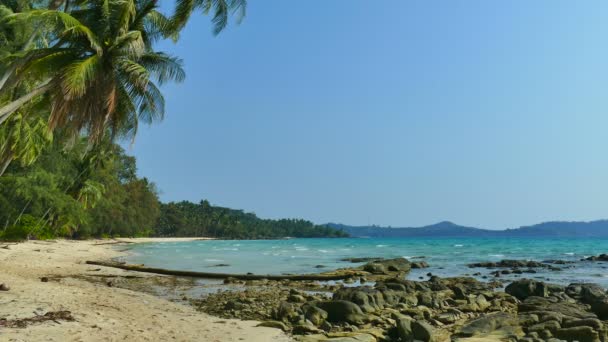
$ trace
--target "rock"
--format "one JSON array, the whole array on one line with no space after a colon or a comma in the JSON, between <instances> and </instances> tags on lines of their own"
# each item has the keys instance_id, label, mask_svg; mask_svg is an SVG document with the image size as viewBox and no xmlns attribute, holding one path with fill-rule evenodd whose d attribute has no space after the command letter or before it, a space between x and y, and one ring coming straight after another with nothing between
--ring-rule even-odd
<instances>
[{"instance_id":1,"label":"rock","mask_svg":"<svg viewBox=\"0 0 608 342\"><path fill-rule=\"evenodd\" d=\"M301 295L297 294L293 294L289 296L287 300L288 302L297 303L302 303L306 302L306 299Z\"/></svg>"},{"instance_id":2,"label":"rock","mask_svg":"<svg viewBox=\"0 0 608 342\"><path fill-rule=\"evenodd\" d=\"M328 266L322 265L315 265L314 267L318 269L321 268L325 268Z\"/></svg>"},{"instance_id":3,"label":"rock","mask_svg":"<svg viewBox=\"0 0 608 342\"><path fill-rule=\"evenodd\" d=\"M261 327L266 327L279 329L285 332L289 332L289 328L282 322L276 321L265 321L260 323L256 326Z\"/></svg>"},{"instance_id":4,"label":"rock","mask_svg":"<svg viewBox=\"0 0 608 342\"><path fill-rule=\"evenodd\" d=\"M240 310L244 308L245 306L244 304L235 300L231 300L225 303L227 304L224 305L224 309L229 310Z\"/></svg>"},{"instance_id":5,"label":"rock","mask_svg":"<svg viewBox=\"0 0 608 342\"><path fill-rule=\"evenodd\" d=\"M411 328L413 333L414 339L423 341L424 342L429 342L434 341L433 336L434 338L434 328L428 323L424 321L412 321Z\"/></svg>"},{"instance_id":6,"label":"rock","mask_svg":"<svg viewBox=\"0 0 608 342\"><path fill-rule=\"evenodd\" d=\"M590 304L603 300L607 297L606 291L598 284L570 284L566 289L566 294L578 291L578 295L581 301L585 303Z\"/></svg>"},{"instance_id":7,"label":"rock","mask_svg":"<svg viewBox=\"0 0 608 342\"><path fill-rule=\"evenodd\" d=\"M598 342L600 341L598 333L592 328L588 326L582 326L578 327L575 327L559 329L554 333L556 338L568 341L589 342Z\"/></svg>"},{"instance_id":8,"label":"rock","mask_svg":"<svg viewBox=\"0 0 608 342\"><path fill-rule=\"evenodd\" d=\"M49 281L48 277L42 277L40 278L41 282L48 282Z\"/></svg>"},{"instance_id":9,"label":"rock","mask_svg":"<svg viewBox=\"0 0 608 342\"><path fill-rule=\"evenodd\" d=\"M452 287L452 291L454 292L454 298L459 299L465 299L467 298L467 294L465 289L463 285L459 284L456 285Z\"/></svg>"},{"instance_id":10,"label":"rock","mask_svg":"<svg viewBox=\"0 0 608 342\"><path fill-rule=\"evenodd\" d=\"M555 321L549 321L545 322L539 323L538 324L528 327L527 330L529 332L536 332L540 333L546 330L551 331L549 332L554 333L558 330L561 329L559 322Z\"/></svg>"},{"instance_id":11,"label":"rock","mask_svg":"<svg viewBox=\"0 0 608 342\"><path fill-rule=\"evenodd\" d=\"M599 319L604 320L608 320L608 298L606 298L599 301L591 304L591 311L597 315Z\"/></svg>"},{"instance_id":12,"label":"rock","mask_svg":"<svg viewBox=\"0 0 608 342\"><path fill-rule=\"evenodd\" d=\"M548 313L558 313L566 317L574 319L598 318L595 314L588 312L584 306L576 303L564 301L559 301L554 297L550 298L530 297L518 305L518 311L520 315L525 314L534 314L538 316Z\"/></svg>"},{"instance_id":13,"label":"rock","mask_svg":"<svg viewBox=\"0 0 608 342\"><path fill-rule=\"evenodd\" d=\"M583 260L590 261L608 261L608 254L601 254L597 256L592 256L585 259Z\"/></svg>"},{"instance_id":14,"label":"rock","mask_svg":"<svg viewBox=\"0 0 608 342\"><path fill-rule=\"evenodd\" d=\"M603 325L601 321L597 319L591 318L587 318L589 319L573 320L567 321L562 324L563 327L566 328L582 326L587 326L591 327L595 330L599 330L603 329Z\"/></svg>"},{"instance_id":15,"label":"rock","mask_svg":"<svg viewBox=\"0 0 608 342\"><path fill-rule=\"evenodd\" d=\"M10 286L5 283L1 283L0 286L0 291L8 291L10 290Z\"/></svg>"},{"instance_id":16,"label":"rock","mask_svg":"<svg viewBox=\"0 0 608 342\"><path fill-rule=\"evenodd\" d=\"M328 316L328 314L326 311L319 308L311 305L312 306L308 306L305 310L305 318L309 320L310 322L316 326L320 327L326 320Z\"/></svg>"},{"instance_id":17,"label":"rock","mask_svg":"<svg viewBox=\"0 0 608 342\"><path fill-rule=\"evenodd\" d=\"M411 263L407 259L403 258L396 258L394 259L384 259L380 260L372 261L362 266L362 270L370 273L375 274L387 275L393 273L405 273L411 271Z\"/></svg>"},{"instance_id":18,"label":"rock","mask_svg":"<svg viewBox=\"0 0 608 342\"><path fill-rule=\"evenodd\" d=\"M274 315L273 315L275 319L285 322L289 322L294 321L300 316L300 309L293 304L286 302L281 302Z\"/></svg>"},{"instance_id":19,"label":"rock","mask_svg":"<svg viewBox=\"0 0 608 342\"><path fill-rule=\"evenodd\" d=\"M525 300L527 298L531 296L544 297L548 297L548 289L543 282L537 282L533 280L525 279L521 279L510 284L505 288L505 292L521 300Z\"/></svg>"},{"instance_id":20,"label":"rock","mask_svg":"<svg viewBox=\"0 0 608 342\"><path fill-rule=\"evenodd\" d=\"M502 260L498 262L485 262L468 264L467 266L471 268L511 268L532 267L543 267L541 268L549 267L549 265L534 261L522 260Z\"/></svg>"},{"instance_id":21,"label":"rock","mask_svg":"<svg viewBox=\"0 0 608 342\"><path fill-rule=\"evenodd\" d=\"M420 261L418 262L412 262L411 264L411 268L413 269L417 269L428 268L429 266L430 265L426 262L424 261Z\"/></svg>"},{"instance_id":22,"label":"rock","mask_svg":"<svg viewBox=\"0 0 608 342\"><path fill-rule=\"evenodd\" d=\"M355 287L343 288L335 292L333 298L337 300L345 300L357 304L364 313L373 312L385 307L385 300L383 292L381 290L367 286L362 286L360 287Z\"/></svg>"},{"instance_id":23,"label":"rock","mask_svg":"<svg viewBox=\"0 0 608 342\"><path fill-rule=\"evenodd\" d=\"M330 322L347 322L353 324L362 324L366 321L362 311L360 307L353 303L348 301L342 300L333 300L329 301L320 302L317 306L328 313L327 320Z\"/></svg>"},{"instance_id":24,"label":"rock","mask_svg":"<svg viewBox=\"0 0 608 342\"><path fill-rule=\"evenodd\" d=\"M467 323L462 327L456 335L462 337L472 337L483 336L500 331L505 335L519 336L523 335L520 327L518 318L511 314L500 312L496 313L488 314Z\"/></svg>"},{"instance_id":25,"label":"rock","mask_svg":"<svg viewBox=\"0 0 608 342\"><path fill-rule=\"evenodd\" d=\"M315 334L322 333L322 331L313 325L309 323L310 324L300 324L294 325L292 329L292 333L295 335L302 335Z\"/></svg>"},{"instance_id":26,"label":"rock","mask_svg":"<svg viewBox=\"0 0 608 342\"><path fill-rule=\"evenodd\" d=\"M413 320L410 318L404 318L397 319L396 326L397 333L402 342L410 342L414 340L414 336L412 328L412 324Z\"/></svg>"}]
</instances>

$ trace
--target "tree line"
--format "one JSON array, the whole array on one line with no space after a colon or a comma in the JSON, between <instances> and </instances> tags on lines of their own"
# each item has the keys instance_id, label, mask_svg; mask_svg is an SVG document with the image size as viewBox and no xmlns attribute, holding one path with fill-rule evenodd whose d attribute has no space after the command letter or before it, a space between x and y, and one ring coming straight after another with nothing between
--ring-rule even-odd
<instances>
[{"instance_id":1,"label":"tree line","mask_svg":"<svg viewBox=\"0 0 608 342\"><path fill-rule=\"evenodd\" d=\"M138 177L135 158L126 154L122 147L109 141L98 144L99 151L92 152L86 139L82 139L67 150L62 144L53 143L46 147L33 163L25 167L19 164L11 164L0 179L0 239L11 240L56 238L125 237L158 236L163 237L212 237L234 239L252 239L294 237L342 237L347 235L341 231L300 219L261 219L252 213L211 205L206 199L197 204L188 201L165 203L160 203L155 185L147 179Z\"/></svg>"},{"instance_id":2,"label":"tree line","mask_svg":"<svg viewBox=\"0 0 608 342\"><path fill-rule=\"evenodd\" d=\"M260 219L253 213L247 213L242 210L238 210L211 205L207 200L202 200L198 204L186 201L166 203L161 204L160 209L161 213L154 232L157 236L205 236L238 239L254 239L288 237L308 238L313 237L346 237L347 233L322 225L316 225L309 221L301 219Z\"/></svg>"}]
</instances>

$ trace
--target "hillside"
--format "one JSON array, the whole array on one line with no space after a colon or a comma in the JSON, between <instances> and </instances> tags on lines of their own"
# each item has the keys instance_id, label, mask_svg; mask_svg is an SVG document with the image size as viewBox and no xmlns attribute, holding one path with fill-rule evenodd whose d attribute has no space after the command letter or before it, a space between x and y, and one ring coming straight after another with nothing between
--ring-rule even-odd
<instances>
[{"instance_id":1,"label":"hillside","mask_svg":"<svg viewBox=\"0 0 608 342\"><path fill-rule=\"evenodd\" d=\"M341 224L329 223L327 225L333 228L343 231L353 237L595 237L608 238L608 220L599 220L588 222L562 222L558 221L550 222L546 222L534 225L504 230L492 230L458 225L451 222L445 221L436 224L420 227L408 227L396 228L373 226L350 226Z\"/></svg>"}]
</instances>

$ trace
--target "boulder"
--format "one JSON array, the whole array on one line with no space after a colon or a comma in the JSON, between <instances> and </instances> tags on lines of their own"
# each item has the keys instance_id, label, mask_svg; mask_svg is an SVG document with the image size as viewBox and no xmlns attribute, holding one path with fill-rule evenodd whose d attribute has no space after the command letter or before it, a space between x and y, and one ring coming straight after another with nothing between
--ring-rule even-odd
<instances>
[{"instance_id":1,"label":"boulder","mask_svg":"<svg viewBox=\"0 0 608 342\"><path fill-rule=\"evenodd\" d=\"M531 268L546 268L550 266L540 262L524 260L502 260L498 262L484 262L468 264L467 266L471 268L520 268L524 267Z\"/></svg>"},{"instance_id":2,"label":"boulder","mask_svg":"<svg viewBox=\"0 0 608 342\"><path fill-rule=\"evenodd\" d=\"M388 275L394 273L406 273L410 271L412 267L410 262L404 258L397 258L393 259L385 259L372 261L362 266L362 270L373 274L382 275Z\"/></svg>"},{"instance_id":3,"label":"boulder","mask_svg":"<svg viewBox=\"0 0 608 342\"><path fill-rule=\"evenodd\" d=\"M505 288L505 292L521 300L525 300L527 298L531 296L544 297L548 297L548 289L544 282L537 282L533 280L527 279L521 279L510 284Z\"/></svg>"},{"instance_id":4,"label":"boulder","mask_svg":"<svg viewBox=\"0 0 608 342\"><path fill-rule=\"evenodd\" d=\"M412 328L412 325L413 319L404 317L397 320L396 325L397 334L402 342L410 342L414 340L414 336Z\"/></svg>"},{"instance_id":5,"label":"boulder","mask_svg":"<svg viewBox=\"0 0 608 342\"><path fill-rule=\"evenodd\" d=\"M292 322L297 320L301 313L300 308L293 304L286 302L281 302L273 315L275 319L280 321L287 322Z\"/></svg>"},{"instance_id":6,"label":"boulder","mask_svg":"<svg viewBox=\"0 0 608 342\"><path fill-rule=\"evenodd\" d=\"M428 323L424 321L413 321L411 325L411 329L415 340L419 340L424 342L428 342L435 341L434 336L435 338L435 329Z\"/></svg>"},{"instance_id":7,"label":"boulder","mask_svg":"<svg viewBox=\"0 0 608 342\"><path fill-rule=\"evenodd\" d=\"M324 323L328 316L328 314L326 311L319 308L311 305L312 306L308 306L305 310L305 318L310 321L310 322L316 326L320 326Z\"/></svg>"},{"instance_id":8,"label":"boulder","mask_svg":"<svg viewBox=\"0 0 608 342\"><path fill-rule=\"evenodd\" d=\"M597 332L592 328L588 326L578 326L580 327L575 327L559 329L555 332L555 337L559 339L568 341L569 342L573 341L584 342L600 342L599 336Z\"/></svg>"},{"instance_id":9,"label":"boulder","mask_svg":"<svg viewBox=\"0 0 608 342\"><path fill-rule=\"evenodd\" d=\"M585 259L583 260L590 261L608 261L608 254L601 254L597 256L592 256Z\"/></svg>"},{"instance_id":10,"label":"boulder","mask_svg":"<svg viewBox=\"0 0 608 342\"><path fill-rule=\"evenodd\" d=\"M334 293L333 299L338 300L343 300L355 303L359 306L362 311L367 313L376 311L385 307L385 300L382 290L366 286L362 286L360 287L347 287L339 290Z\"/></svg>"},{"instance_id":11,"label":"boulder","mask_svg":"<svg viewBox=\"0 0 608 342\"><path fill-rule=\"evenodd\" d=\"M277 321L265 321L260 323L256 326L261 327L266 327L279 329L285 332L289 332L289 328L283 322Z\"/></svg>"},{"instance_id":12,"label":"boulder","mask_svg":"<svg viewBox=\"0 0 608 342\"><path fill-rule=\"evenodd\" d=\"M466 323L457 334L457 336L464 337L484 336L498 330L510 330L515 334L521 332L521 327L519 326L519 322L516 316L503 312L499 312L486 315L472 321Z\"/></svg>"},{"instance_id":13,"label":"boulder","mask_svg":"<svg viewBox=\"0 0 608 342\"><path fill-rule=\"evenodd\" d=\"M334 300L330 301L319 302L317 306L328 313L327 319L328 321L337 323L342 322L347 322L353 324L362 324L367 320L360 307L354 303L349 301L343 300Z\"/></svg>"}]
</instances>

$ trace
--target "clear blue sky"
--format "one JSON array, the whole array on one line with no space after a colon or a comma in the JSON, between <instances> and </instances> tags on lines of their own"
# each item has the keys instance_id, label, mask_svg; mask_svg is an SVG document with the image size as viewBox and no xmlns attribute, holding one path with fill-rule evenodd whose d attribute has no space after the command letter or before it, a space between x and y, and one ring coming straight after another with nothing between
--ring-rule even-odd
<instances>
[{"instance_id":1,"label":"clear blue sky","mask_svg":"<svg viewBox=\"0 0 608 342\"><path fill-rule=\"evenodd\" d=\"M195 16L176 45L167 42L160 48L184 58L188 78L183 84L165 87L168 115L163 123L142 129L131 152L138 158L139 172L157 183L163 201L208 199L213 203L254 212L263 217L301 217L318 223L333 222L362 225L418 226L444 220L490 228L505 228L551 220L590 220L608 217L608 1L400 1L331 0L303 1L266 0L249 2L247 19L213 38L208 17Z\"/></svg>"}]
</instances>

